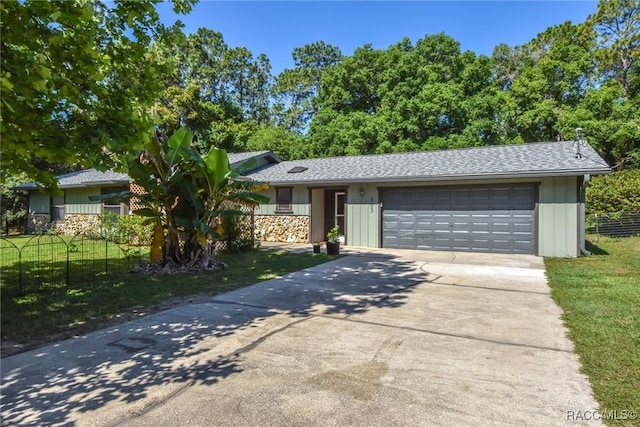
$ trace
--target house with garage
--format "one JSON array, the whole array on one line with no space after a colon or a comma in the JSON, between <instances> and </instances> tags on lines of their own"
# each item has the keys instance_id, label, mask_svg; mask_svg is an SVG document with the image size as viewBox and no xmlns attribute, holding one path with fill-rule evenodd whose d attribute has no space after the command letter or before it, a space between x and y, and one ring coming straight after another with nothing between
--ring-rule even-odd
<instances>
[{"instance_id":1,"label":"house with garage","mask_svg":"<svg viewBox=\"0 0 640 427\"><path fill-rule=\"evenodd\" d=\"M87 169L57 176L59 192L53 193L44 191L35 183L28 183L14 187L14 190L26 193L28 198L27 232L34 233L44 232L53 226L59 232L63 234L72 234L98 229L100 225L99 215L109 212L121 215L128 215L131 211L136 209L135 199L128 202L114 203L90 200L92 196L115 193L126 190L140 193L145 191L134 184L128 175L112 171L101 172L94 169ZM260 168L273 163L280 162L279 158L268 151L229 154L229 160L233 168L251 164L251 168Z\"/></svg>"},{"instance_id":2,"label":"house with garage","mask_svg":"<svg viewBox=\"0 0 640 427\"><path fill-rule=\"evenodd\" d=\"M251 169L245 171L244 177L272 185L266 193L271 201L254 209L255 236L262 240L300 243L323 241L331 227L340 226L343 244L363 247L534 254L542 256L575 257L584 251L584 193L591 176L611 173L610 167L584 140L481 147L436 151L353 156L283 161L269 151L229 154L230 161L235 168L254 158ZM73 233L98 225L98 215L108 211L124 215L136 207L125 203L114 205L88 199L94 195L111 193L131 186L130 178L125 174L87 170L58 176L61 195L43 194L35 184L25 184L15 188L29 193L29 230L34 231L48 227L53 221L60 232Z\"/></svg>"},{"instance_id":3,"label":"house with garage","mask_svg":"<svg viewBox=\"0 0 640 427\"><path fill-rule=\"evenodd\" d=\"M577 257L584 248L584 192L591 176L610 173L610 167L584 140L481 147L438 151L338 157L276 162L247 173L247 177L272 184L267 194L272 201L255 210L256 233L264 240L299 242L323 241L329 229L336 225L340 227L345 244L354 246L456 251L467 251L534 254L542 256Z\"/></svg>"}]
</instances>

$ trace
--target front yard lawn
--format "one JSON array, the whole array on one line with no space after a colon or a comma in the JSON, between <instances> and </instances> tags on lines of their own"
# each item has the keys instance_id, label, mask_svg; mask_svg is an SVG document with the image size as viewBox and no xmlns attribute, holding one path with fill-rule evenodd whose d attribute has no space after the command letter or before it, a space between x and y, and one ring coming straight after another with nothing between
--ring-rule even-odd
<instances>
[{"instance_id":1,"label":"front yard lawn","mask_svg":"<svg viewBox=\"0 0 640 427\"><path fill-rule=\"evenodd\" d=\"M300 254L284 251L251 251L235 254L219 254L218 259L229 265L226 270L207 274L146 277L130 273L97 277L90 284L81 286L60 286L12 298L4 297L1 301L1 329L3 345L3 356L21 349L27 349L43 343L59 340L166 308L178 303L183 303L216 295L326 262L336 258L325 255Z\"/></svg>"},{"instance_id":2,"label":"front yard lawn","mask_svg":"<svg viewBox=\"0 0 640 427\"><path fill-rule=\"evenodd\" d=\"M564 309L564 320L583 366L583 372L589 377L605 423L611 425L640 425L639 419L624 419L628 414L622 411L640 411L640 237L618 239L590 236L593 243L588 247L594 255L572 259L546 259L547 272L554 300ZM606 419L608 410L619 419Z\"/></svg>"}]
</instances>

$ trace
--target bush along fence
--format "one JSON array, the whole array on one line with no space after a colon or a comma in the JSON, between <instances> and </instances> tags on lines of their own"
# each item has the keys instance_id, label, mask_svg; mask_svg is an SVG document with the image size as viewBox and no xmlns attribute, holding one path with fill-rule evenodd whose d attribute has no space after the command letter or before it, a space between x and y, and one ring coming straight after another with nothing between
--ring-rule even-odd
<instances>
[{"instance_id":1,"label":"bush along fence","mask_svg":"<svg viewBox=\"0 0 640 427\"><path fill-rule=\"evenodd\" d=\"M618 212L620 213L602 214L591 214L586 217L586 229L587 233L612 237L627 237L640 235L640 212Z\"/></svg>"},{"instance_id":2,"label":"bush along fence","mask_svg":"<svg viewBox=\"0 0 640 427\"><path fill-rule=\"evenodd\" d=\"M0 277L0 290L2 297L11 297L73 285L88 285L100 275L119 274L128 272L133 267L146 261L148 257L148 247L129 245L129 238L121 235L90 235L62 236L51 234L16 237L0 237L1 270Z\"/></svg>"}]
</instances>

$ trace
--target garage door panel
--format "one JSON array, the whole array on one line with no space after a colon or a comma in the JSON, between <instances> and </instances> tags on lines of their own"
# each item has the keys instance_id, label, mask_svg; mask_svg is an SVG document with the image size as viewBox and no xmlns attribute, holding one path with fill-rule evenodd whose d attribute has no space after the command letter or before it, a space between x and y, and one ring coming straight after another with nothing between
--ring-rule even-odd
<instances>
[{"instance_id":1,"label":"garage door panel","mask_svg":"<svg viewBox=\"0 0 640 427\"><path fill-rule=\"evenodd\" d=\"M534 224L521 223L517 223L513 225L513 233L520 234L530 235L534 233L535 229L536 228L532 225Z\"/></svg>"},{"instance_id":2,"label":"garage door panel","mask_svg":"<svg viewBox=\"0 0 640 427\"><path fill-rule=\"evenodd\" d=\"M528 253L534 253L535 218L534 214L535 198L535 189L531 186L506 187L435 188L397 189L383 191L383 246L439 250Z\"/></svg>"}]
</instances>

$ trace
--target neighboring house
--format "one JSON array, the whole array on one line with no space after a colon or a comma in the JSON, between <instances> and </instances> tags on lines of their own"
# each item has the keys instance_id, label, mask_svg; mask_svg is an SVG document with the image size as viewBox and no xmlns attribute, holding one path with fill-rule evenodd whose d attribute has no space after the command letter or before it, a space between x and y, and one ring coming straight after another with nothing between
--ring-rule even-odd
<instances>
[{"instance_id":1,"label":"neighboring house","mask_svg":"<svg viewBox=\"0 0 640 427\"><path fill-rule=\"evenodd\" d=\"M250 178L272 184L267 193L272 201L255 209L256 231L263 239L294 242L322 241L330 228L339 224L346 244L353 246L536 254L542 256L577 257L584 242L584 190L591 176L612 172L607 163L587 144L567 141L472 148L441 151L322 158L274 163L246 174Z\"/></svg>"},{"instance_id":2,"label":"neighboring house","mask_svg":"<svg viewBox=\"0 0 640 427\"><path fill-rule=\"evenodd\" d=\"M101 172L94 169L89 169L61 175L57 177L60 193L54 194L41 190L34 182L14 187L14 190L25 191L28 196L27 232L35 233L47 231L54 223L57 231L67 235L99 228L99 215L108 212L125 215L136 209L135 200L130 207L128 203L108 203L90 200L91 196L113 193L129 189L135 192L143 192L142 188L135 186L128 175L111 171ZM229 154L229 159L232 167L238 167L250 160L255 159L252 168L259 168L281 160L269 151L261 151L247 153Z\"/></svg>"}]
</instances>

